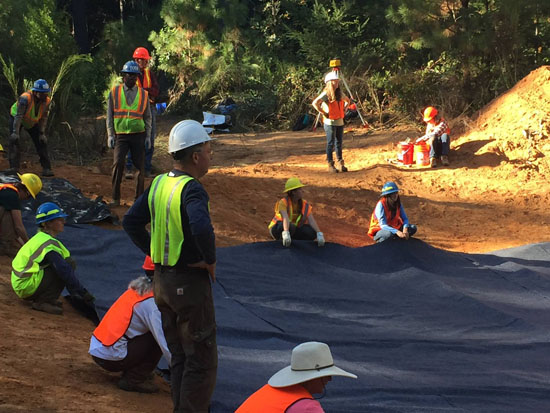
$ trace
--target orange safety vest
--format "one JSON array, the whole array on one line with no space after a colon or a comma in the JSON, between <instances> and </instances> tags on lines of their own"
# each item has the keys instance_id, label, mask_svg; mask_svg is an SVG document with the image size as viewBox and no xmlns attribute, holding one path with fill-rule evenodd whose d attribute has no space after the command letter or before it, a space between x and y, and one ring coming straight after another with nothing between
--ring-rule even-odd
<instances>
[{"instance_id":1,"label":"orange safety vest","mask_svg":"<svg viewBox=\"0 0 550 413\"><path fill-rule=\"evenodd\" d=\"M344 118L345 114L344 109L344 102L343 100L337 101L339 100L337 100L330 102L326 102L327 105L329 110L328 109L329 115L329 119L334 120L340 119Z\"/></svg>"},{"instance_id":2,"label":"orange safety vest","mask_svg":"<svg viewBox=\"0 0 550 413\"><path fill-rule=\"evenodd\" d=\"M292 219L293 211L292 203L289 197L287 196L278 201L275 205L275 215L270 223L268 227L269 228L273 227L276 223L283 220L282 215L280 214L278 206L280 201L283 201L287 209L287 213L290 221ZM302 206L300 215L297 217L295 222L289 221L299 227L307 223L308 223L308 218L311 213L312 208L306 200L302 199Z\"/></svg>"},{"instance_id":3,"label":"orange safety vest","mask_svg":"<svg viewBox=\"0 0 550 413\"><path fill-rule=\"evenodd\" d=\"M234 413L283 413L293 404L299 400L306 399L313 399L312 395L300 384L279 388L275 388L267 384L261 388L250 396Z\"/></svg>"},{"instance_id":4,"label":"orange safety vest","mask_svg":"<svg viewBox=\"0 0 550 413\"><path fill-rule=\"evenodd\" d=\"M147 90L152 87L152 83L151 76L150 68L145 68L143 71L142 78L143 76L143 83L138 75L137 82L136 81L137 86L141 87ZM150 102L154 102L154 98L149 94L149 98Z\"/></svg>"},{"instance_id":5,"label":"orange safety vest","mask_svg":"<svg viewBox=\"0 0 550 413\"><path fill-rule=\"evenodd\" d=\"M17 187L11 184L7 184L8 183L4 184L0 184L0 191L7 188L16 191L18 194L18 190Z\"/></svg>"},{"instance_id":6,"label":"orange safety vest","mask_svg":"<svg viewBox=\"0 0 550 413\"><path fill-rule=\"evenodd\" d=\"M153 291L141 296L134 289L129 289L123 293L107 312L96 329L95 329L92 335L105 346L109 347L116 343L120 338L124 336L130 325L133 314L133 309L135 305L149 298L153 297Z\"/></svg>"},{"instance_id":7,"label":"orange safety vest","mask_svg":"<svg viewBox=\"0 0 550 413\"><path fill-rule=\"evenodd\" d=\"M400 215L400 209L398 208L394 217L390 218L391 213L388 206L386 197L384 197L378 202L381 202L383 206L386 218L387 224L393 228L400 229L403 224L403 221ZM371 219L368 234L373 239L375 235L381 228L379 222L375 214L376 206L371 216Z\"/></svg>"},{"instance_id":8,"label":"orange safety vest","mask_svg":"<svg viewBox=\"0 0 550 413\"><path fill-rule=\"evenodd\" d=\"M34 110L35 106L35 99L33 98L32 91L27 91L22 94L19 98L26 97L27 99L27 109L22 119L22 123L25 128L28 129L32 128L35 124L39 122L42 118L51 101L51 100L48 96L45 103L41 103L36 114ZM17 114L17 109L18 101L12 105L11 114L14 118Z\"/></svg>"}]
</instances>

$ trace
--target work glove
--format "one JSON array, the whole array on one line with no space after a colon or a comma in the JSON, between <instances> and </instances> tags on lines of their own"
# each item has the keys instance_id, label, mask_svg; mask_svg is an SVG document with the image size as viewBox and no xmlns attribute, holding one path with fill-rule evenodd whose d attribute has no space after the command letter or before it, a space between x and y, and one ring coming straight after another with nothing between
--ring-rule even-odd
<instances>
[{"instance_id":1,"label":"work glove","mask_svg":"<svg viewBox=\"0 0 550 413\"><path fill-rule=\"evenodd\" d=\"M109 136L107 140L107 144L109 148L114 149L115 147L115 141L114 137L110 136Z\"/></svg>"},{"instance_id":2,"label":"work glove","mask_svg":"<svg viewBox=\"0 0 550 413\"><path fill-rule=\"evenodd\" d=\"M13 132L10 136L10 142L16 143L19 139L19 134L15 132Z\"/></svg>"},{"instance_id":3,"label":"work glove","mask_svg":"<svg viewBox=\"0 0 550 413\"><path fill-rule=\"evenodd\" d=\"M39 141L44 144L48 143L47 142L47 138L45 134L44 133L40 133L39 136Z\"/></svg>"},{"instance_id":4,"label":"work glove","mask_svg":"<svg viewBox=\"0 0 550 413\"><path fill-rule=\"evenodd\" d=\"M323 247L325 245L325 241L323 233L319 231L318 233L317 231L317 242L319 247Z\"/></svg>"},{"instance_id":5,"label":"work glove","mask_svg":"<svg viewBox=\"0 0 550 413\"><path fill-rule=\"evenodd\" d=\"M288 247L291 245L291 239L290 232L288 231L283 231L282 234L282 242L283 246Z\"/></svg>"},{"instance_id":6,"label":"work glove","mask_svg":"<svg viewBox=\"0 0 550 413\"><path fill-rule=\"evenodd\" d=\"M145 149L148 150L151 148L151 138L149 137L148 136L145 140Z\"/></svg>"}]
</instances>

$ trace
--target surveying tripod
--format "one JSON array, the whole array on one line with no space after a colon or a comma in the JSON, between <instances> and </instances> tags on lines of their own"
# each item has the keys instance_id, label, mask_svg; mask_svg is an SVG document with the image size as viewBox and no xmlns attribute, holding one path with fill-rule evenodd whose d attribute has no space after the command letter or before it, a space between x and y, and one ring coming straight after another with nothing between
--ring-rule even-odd
<instances>
[{"instance_id":1,"label":"surveying tripod","mask_svg":"<svg viewBox=\"0 0 550 413\"><path fill-rule=\"evenodd\" d=\"M335 58L330 61L329 65L332 69L332 71L338 73L338 80L342 82L352 102L355 102L355 100L341 69L340 71L341 65L341 61L339 58ZM359 116L362 123L362 128L368 128L369 126L367 122L363 117L358 106L357 108L357 112ZM319 122L321 115L320 111L316 117L313 125L311 129L313 131L315 131ZM359 101L356 102L360 103Z\"/></svg>"}]
</instances>

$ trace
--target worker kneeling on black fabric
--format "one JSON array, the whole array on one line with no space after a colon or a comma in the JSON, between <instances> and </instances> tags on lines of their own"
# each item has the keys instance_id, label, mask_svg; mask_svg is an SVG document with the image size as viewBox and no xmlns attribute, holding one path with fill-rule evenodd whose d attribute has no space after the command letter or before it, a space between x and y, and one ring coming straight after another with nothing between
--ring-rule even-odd
<instances>
[{"instance_id":1,"label":"worker kneeling on black fabric","mask_svg":"<svg viewBox=\"0 0 550 413\"><path fill-rule=\"evenodd\" d=\"M36 215L36 222L39 226L38 232L21 247L12 263L11 283L16 294L21 298L32 301L32 309L58 315L62 314L62 302L57 300L65 286L73 298L77 298L92 307L95 297L88 292L79 281L75 273L76 263L71 257L68 249L55 237L64 230L65 217L67 216L58 205L52 202L46 202L38 207Z\"/></svg>"},{"instance_id":2,"label":"worker kneeling on black fabric","mask_svg":"<svg viewBox=\"0 0 550 413\"><path fill-rule=\"evenodd\" d=\"M118 387L126 391L133 391L143 393L153 393L158 391L158 386L154 383L152 374L162 355L171 363L171 354L168 349L162 326L161 315L154 299L153 288L154 265L148 255L143 265L146 274L131 281L127 289L110 308L94 331L90 341L89 353L98 365L111 372L122 372L122 376L118 383Z\"/></svg>"}]
</instances>

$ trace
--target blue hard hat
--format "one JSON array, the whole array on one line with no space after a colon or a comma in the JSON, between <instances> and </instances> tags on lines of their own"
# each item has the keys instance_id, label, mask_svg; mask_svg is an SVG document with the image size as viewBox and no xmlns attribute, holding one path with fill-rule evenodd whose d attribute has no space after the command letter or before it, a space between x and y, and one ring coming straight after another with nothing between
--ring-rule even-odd
<instances>
[{"instance_id":1,"label":"blue hard hat","mask_svg":"<svg viewBox=\"0 0 550 413\"><path fill-rule=\"evenodd\" d=\"M121 73L138 74L139 76L140 72L139 66L136 62L132 60L125 63L121 71Z\"/></svg>"},{"instance_id":2,"label":"blue hard hat","mask_svg":"<svg viewBox=\"0 0 550 413\"><path fill-rule=\"evenodd\" d=\"M34 82L33 88L31 90L36 92L49 93L51 89L49 85L46 80L42 79L39 79Z\"/></svg>"},{"instance_id":3,"label":"blue hard hat","mask_svg":"<svg viewBox=\"0 0 550 413\"><path fill-rule=\"evenodd\" d=\"M36 215L36 223L39 224L58 218L64 218L68 216L68 215L64 213L58 205L52 202L47 202L40 205L37 210Z\"/></svg>"},{"instance_id":4,"label":"blue hard hat","mask_svg":"<svg viewBox=\"0 0 550 413\"><path fill-rule=\"evenodd\" d=\"M390 195L388 194L394 193L399 191L399 189L396 183L394 182L389 181L384 184L382 188L381 196Z\"/></svg>"}]
</instances>

